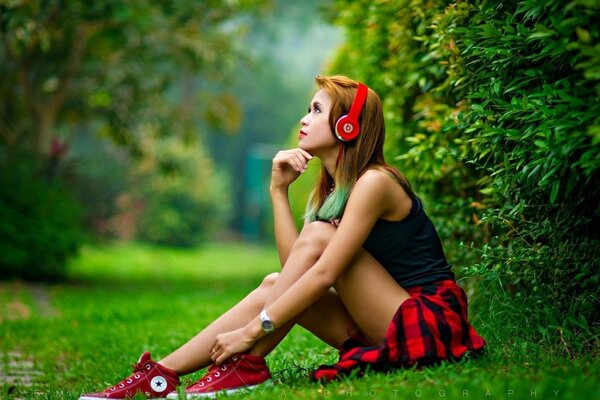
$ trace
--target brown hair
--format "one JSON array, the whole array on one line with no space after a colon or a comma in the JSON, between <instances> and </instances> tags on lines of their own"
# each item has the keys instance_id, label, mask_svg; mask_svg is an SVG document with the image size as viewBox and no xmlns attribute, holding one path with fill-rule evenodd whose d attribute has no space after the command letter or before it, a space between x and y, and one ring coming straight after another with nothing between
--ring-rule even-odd
<instances>
[{"instance_id":1,"label":"brown hair","mask_svg":"<svg viewBox=\"0 0 600 400\"><path fill-rule=\"evenodd\" d=\"M379 97L373 90L369 88L366 100L359 118L360 133L357 139L351 142L342 142L341 155L335 173L335 177L331 176L322 165L317 184L310 198L307 209L307 219L314 220L318 219L327 220L341 217L345 208L346 203L353 186L358 178L369 169L378 169L393 176L412 199L414 194L408 181L401 172L386 163L384 159L383 148L385 137L385 125L381 101ZM335 129L335 124L340 117L348 113L356 94L358 83L344 76L317 77L315 79L320 88L324 90L330 97L332 101L329 117L329 122L333 133Z\"/></svg>"}]
</instances>

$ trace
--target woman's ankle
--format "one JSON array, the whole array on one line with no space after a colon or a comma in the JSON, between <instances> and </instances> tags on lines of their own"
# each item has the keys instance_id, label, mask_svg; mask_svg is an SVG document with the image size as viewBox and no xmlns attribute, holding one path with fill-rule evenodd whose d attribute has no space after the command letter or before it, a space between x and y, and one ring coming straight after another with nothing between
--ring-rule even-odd
<instances>
[{"instance_id":1,"label":"woman's ankle","mask_svg":"<svg viewBox=\"0 0 600 400\"><path fill-rule=\"evenodd\" d=\"M259 346L255 346L255 347L248 351L246 354L250 355L254 357L259 357L264 358L273 350L271 349L268 350L264 348L260 348Z\"/></svg>"}]
</instances>

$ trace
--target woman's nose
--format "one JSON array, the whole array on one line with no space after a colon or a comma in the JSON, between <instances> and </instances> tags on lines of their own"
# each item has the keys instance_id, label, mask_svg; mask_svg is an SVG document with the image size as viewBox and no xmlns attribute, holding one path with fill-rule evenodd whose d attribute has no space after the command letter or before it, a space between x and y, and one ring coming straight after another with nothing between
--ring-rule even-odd
<instances>
[{"instance_id":1,"label":"woman's nose","mask_svg":"<svg viewBox=\"0 0 600 400\"><path fill-rule=\"evenodd\" d=\"M304 116L300 121L300 123L304 126L308 125L308 117L309 115L308 114Z\"/></svg>"}]
</instances>

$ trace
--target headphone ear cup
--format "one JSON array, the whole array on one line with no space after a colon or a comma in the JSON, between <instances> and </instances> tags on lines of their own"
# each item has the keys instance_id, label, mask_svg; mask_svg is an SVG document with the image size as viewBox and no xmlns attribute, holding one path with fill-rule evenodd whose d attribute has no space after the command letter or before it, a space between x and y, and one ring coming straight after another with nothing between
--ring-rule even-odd
<instances>
[{"instance_id":1,"label":"headphone ear cup","mask_svg":"<svg viewBox=\"0 0 600 400\"><path fill-rule=\"evenodd\" d=\"M335 133L338 139L345 142L355 140L358 136L360 132L359 118L366 100L368 92L368 87L362 83L358 83L357 91L349 111L347 115L344 115L337 120L335 127Z\"/></svg>"},{"instance_id":2,"label":"headphone ear cup","mask_svg":"<svg viewBox=\"0 0 600 400\"><path fill-rule=\"evenodd\" d=\"M344 115L337 120L335 127L335 133L338 139L342 141L351 141L355 139L359 135L360 131L360 127L358 121L348 115Z\"/></svg>"}]
</instances>

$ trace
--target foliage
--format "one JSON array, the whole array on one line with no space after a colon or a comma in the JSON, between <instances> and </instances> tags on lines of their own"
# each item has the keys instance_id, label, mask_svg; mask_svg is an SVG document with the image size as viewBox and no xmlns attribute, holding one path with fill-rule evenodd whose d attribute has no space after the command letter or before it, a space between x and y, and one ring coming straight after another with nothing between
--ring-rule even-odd
<instances>
[{"instance_id":1,"label":"foliage","mask_svg":"<svg viewBox=\"0 0 600 400\"><path fill-rule=\"evenodd\" d=\"M593 48L600 49L600 2L562 4L554 1L529 1L516 5L488 6L472 12L467 26L456 30L457 46L463 49L470 90L468 97L471 104L463 125L471 137L472 150L467 157L492 177L482 190L497 204L485 217L501 234L484 247L482 263L473 267L491 278L499 279L514 294L527 296L532 304L550 303L558 311L569 316L564 324L585 337L590 337L590 326L597 330L599 303L596 287L600 281L600 240L595 227L600 221L600 142L593 134L600 129L600 77Z\"/></svg>"},{"instance_id":2,"label":"foliage","mask_svg":"<svg viewBox=\"0 0 600 400\"><path fill-rule=\"evenodd\" d=\"M141 204L141 215L137 224L137 237L148 242L173 246L192 246L200 244L209 237L214 238L222 226L226 224L230 201L227 182L222 174L216 173L210 159L201 146L186 145L173 139L153 139L146 138L143 143L147 148L144 152L149 156L135 168L133 179L136 183L132 192L133 202Z\"/></svg>"},{"instance_id":3,"label":"foliage","mask_svg":"<svg viewBox=\"0 0 600 400\"><path fill-rule=\"evenodd\" d=\"M132 188L130 176L132 167L136 163L126 150L109 141L100 138L91 132L82 132L73 138L67 155L63 163L71 166L71 173L68 180L70 187L80 202L85 205L84 216L84 228L97 239L115 237L130 239L133 235L134 220L123 222L123 217L127 215L135 217L135 210L128 209L127 199L128 191Z\"/></svg>"},{"instance_id":4,"label":"foliage","mask_svg":"<svg viewBox=\"0 0 600 400\"><path fill-rule=\"evenodd\" d=\"M452 259L459 264L461 273L480 277L485 287L501 294L506 301L527 304L538 324L534 329L542 336L551 334L556 342L563 339L556 327L545 327L539 305L567 317L559 328L572 332L571 340L593 340L599 321L597 289L600 278L600 239L596 232L600 215L600 75L598 71L600 48L600 1L563 2L550 0L510 2L476 0L448 2L432 0L403 0L380 2L338 0L330 14L346 29L348 41L339 53L331 72L348 74L371 85L383 97L388 127L387 153L412 181L418 193L424 197ZM452 244L460 241L474 244L457 248Z\"/></svg>"},{"instance_id":5,"label":"foliage","mask_svg":"<svg viewBox=\"0 0 600 400\"><path fill-rule=\"evenodd\" d=\"M0 163L0 240L0 278L7 279L18 277L30 280L59 280L66 276L66 262L69 257L75 255L84 238L81 226L82 208L62 182L51 182L60 178L38 175L28 159L9 163Z\"/></svg>"},{"instance_id":6,"label":"foliage","mask_svg":"<svg viewBox=\"0 0 600 400\"><path fill-rule=\"evenodd\" d=\"M253 9L254 1L227 2L203 1L148 2L141 0L123 2L114 0L91 4L79 1L13 1L0 6L0 72L0 110L3 144L9 150L26 146L43 158L49 154L52 137L61 136L63 140L76 133L77 124L97 123L94 130L139 153L136 128L142 122L155 122L164 135L190 132L176 129L179 124L191 118L190 113L194 105L205 101L198 118L214 123L231 123L236 120L236 108L228 95L214 95L209 103L199 90L195 75L213 80L224 80L235 64L242 58L235 48L235 38L243 28L243 23L232 23L231 20ZM167 96L177 85L184 85L182 94Z\"/></svg>"},{"instance_id":7,"label":"foliage","mask_svg":"<svg viewBox=\"0 0 600 400\"><path fill-rule=\"evenodd\" d=\"M463 99L465 92L452 85L458 74L455 67L449 68L443 63L461 58L448 33L449 18L444 18L445 1L406 1L379 2L376 6L367 1L336 1L336 21L346 27L347 41L340 51L331 69L332 73L342 73L363 81L373 88L382 98L387 129L386 158L401 169L411 182L418 195L423 198L427 210L433 219L444 242L449 259L460 266L469 265L477 260L476 255L459 248L458 243L485 240L490 234L486 226L479 226L483 197L479 192L477 183L483 176L461 158L467 144L462 131L457 127L458 117L465 106Z\"/></svg>"}]
</instances>

